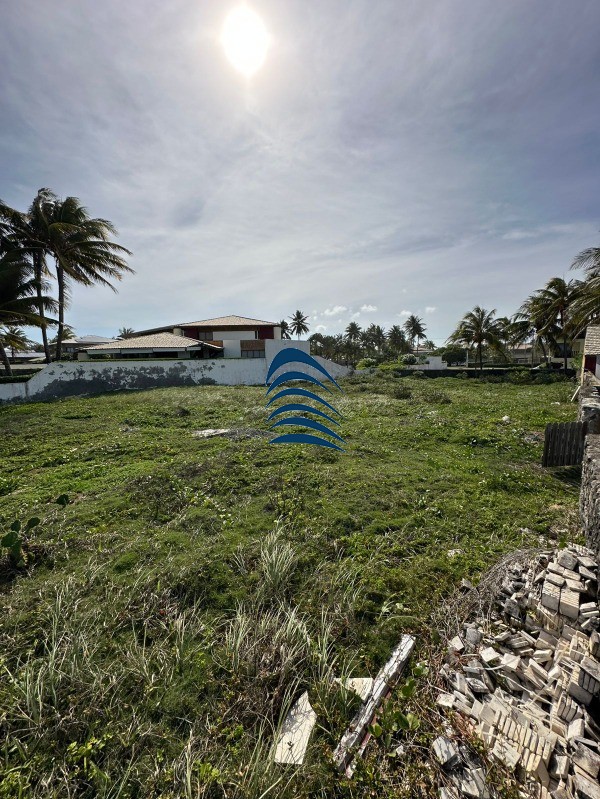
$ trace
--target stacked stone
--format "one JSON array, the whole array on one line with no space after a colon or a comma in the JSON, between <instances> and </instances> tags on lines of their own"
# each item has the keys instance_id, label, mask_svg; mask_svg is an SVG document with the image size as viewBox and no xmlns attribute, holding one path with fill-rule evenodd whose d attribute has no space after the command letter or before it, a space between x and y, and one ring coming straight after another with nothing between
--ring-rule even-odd
<instances>
[{"instance_id":1,"label":"stacked stone","mask_svg":"<svg viewBox=\"0 0 600 799\"><path fill-rule=\"evenodd\" d=\"M497 610L488 624L468 624L450 643L447 661L441 669L449 691L439 694L438 705L461 713L497 759L513 772L525 796L558 799L600 799L600 610L598 604L598 565L587 548L572 546L562 550L543 554L528 565L512 565L497 597ZM434 746L434 754L447 773L453 788L444 788L446 799L452 796L490 797L490 787L471 777L474 770L461 757L442 759ZM466 777L471 776L468 791L463 788ZM445 750L438 738L438 751Z\"/></svg>"}]
</instances>

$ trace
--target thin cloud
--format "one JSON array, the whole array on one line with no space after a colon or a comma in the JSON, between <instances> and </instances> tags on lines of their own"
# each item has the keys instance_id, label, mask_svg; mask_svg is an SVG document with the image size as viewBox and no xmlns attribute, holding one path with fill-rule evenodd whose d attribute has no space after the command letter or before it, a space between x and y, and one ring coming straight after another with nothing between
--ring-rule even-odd
<instances>
[{"instance_id":1,"label":"thin cloud","mask_svg":"<svg viewBox=\"0 0 600 799\"><path fill-rule=\"evenodd\" d=\"M342 313L348 310L347 306L339 305L335 305L334 307L328 308L323 311L323 315L330 317L333 316L337 316Z\"/></svg>"},{"instance_id":2,"label":"thin cloud","mask_svg":"<svg viewBox=\"0 0 600 799\"><path fill-rule=\"evenodd\" d=\"M276 31L278 46L249 86L229 66L213 33L222 25L223 5L219 0L178 4L176 15L167 4L151 4L144 15L131 3L107 0L80 8L68 0L4 4L0 40L1 99L0 182L4 201L24 211L42 184L63 196L78 195L93 215L110 219L120 231L119 243L133 250L136 274L124 277L115 296L108 289L75 286L66 321L76 329L112 336L123 326L142 328L233 313L276 320L344 293L345 303L311 319L345 320L360 313L389 328L408 298L415 307L436 306L434 335L442 339L469 307L479 304L509 315L552 275L564 273L579 250L598 244L597 196L600 162L592 143L600 124L597 96L597 43L600 30L600 8L591 0L579 4L576 37L569 3L555 3L539 38L539 20L548 2L507 3L442 0L432 3L356 0L340 12L337 4L320 3L308 18L298 0L260 5L267 29ZM427 47L413 48L405 31L415 31ZM61 141L60 152L49 150L48 141Z\"/></svg>"},{"instance_id":3,"label":"thin cloud","mask_svg":"<svg viewBox=\"0 0 600 799\"><path fill-rule=\"evenodd\" d=\"M437 307L435 306L426 306L425 311L426 314L430 314L434 313L437 309Z\"/></svg>"},{"instance_id":4,"label":"thin cloud","mask_svg":"<svg viewBox=\"0 0 600 799\"><path fill-rule=\"evenodd\" d=\"M374 312L378 310L377 306L368 304L366 304L361 306L360 310L365 313Z\"/></svg>"},{"instance_id":5,"label":"thin cloud","mask_svg":"<svg viewBox=\"0 0 600 799\"><path fill-rule=\"evenodd\" d=\"M398 315L399 316L410 316L412 313L412 311L404 309L403 310L402 309Z\"/></svg>"}]
</instances>

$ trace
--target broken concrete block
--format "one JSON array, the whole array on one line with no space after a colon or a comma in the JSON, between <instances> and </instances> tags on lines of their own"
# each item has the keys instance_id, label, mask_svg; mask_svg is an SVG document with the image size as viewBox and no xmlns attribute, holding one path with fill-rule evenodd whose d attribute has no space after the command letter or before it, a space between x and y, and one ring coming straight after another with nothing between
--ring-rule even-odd
<instances>
[{"instance_id":1,"label":"broken concrete block","mask_svg":"<svg viewBox=\"0 0 600 799\"><path fill-rule=\"evenodd\" d=\"M580 774L575 773L573 780L575 789L579 799L600 799L600 786L598 782L594 782Z\"/></svg>"},{"instance_id":2,"label":"broken concrete block","mask_svg":"<svg viewBox=\"0 0 600 799\"><path fill-rule=\"evenodd\" d=\"M584 737L585 729L584 719L574 719L569 725L565 736L568 742L576 737Z\"/></svg>"},{"instance_id":3,"label":"broken concrete block","mask_svg":"<svg viewBox=\"0 0 600 799\"><path fill-rule=\"evenodd\" d=\"M562 567L569 570L574 571L577 567L578 561L577 556L572 554L569 550L563 549L558 555L557 560L558 564Z\"/></svg>"},{"instance_id":4,"label":"broken concrete block","mask_svg":"<svg viewBox=\"0 0 600 799\"><path fill-rule=\"evenodd\" d=\"M474 694L481 694L488 693L488 688L481 680L471 677L467 677L466 681L469 687Z\"/></svg>"},{"instance_id":5,"label":"broken concrete block","mask_svg":"<svg viewBox=\"0 0 600 799\"><path fill-rule=\"evenodd\" d=\"M571 589L563 589L560 594L559 609L560 613L570 619L577 620L579 613L579 594Z\"/></svg>"},{"instance_id":6,"label":"broken concrete block","mask_svg":"<svg viewBox=\"0 0 600 799\"><path fill-rule=\"evenodd\" d=\"M551 775L560 779L566 778L569 772L569 758L565 755L558 755L554 754L550 761L550 773Z\"/></svg>"},{"instance_id":7,"label":"broken concrete block","mask_svg":"<svg viewBox=\"0 0 600 799\"><path fill-rule=\"evenodd\" d=\"M600 754L579 742L575 751L572 756L573 762L576 764L592 778L596 780L600 777Z\"/></svg>"},{"instance_id":8,"label":"broken concrete block","mask_svg":"<svg viewBox=\"0 0 600 799\"><path fill-rule=\"evenodd\" d=\"M457 635L449 642L448 647L449 650L454 651L460 654L465 650L465 646L461 638Z\"/></svg>"},{"instance_id":9,"label":"broken concrete block","mask_svg":"<svg viewBox=\"0 0 600 799\"><path fill-rule=\"evenodd\" d=\"M566 580L563 576L549 571L546 576L546 580L550 583L560 588L561 588L566 584Z\"/></svg>"},{"instance_id":10,"label":"broken concrete block","mask_svg":"<svg viewBox=\"0 0 600 799\"><path fill-rule=\"evenodd\" d=\"M455 744L449 739L443 736L439 736L433 743L432 747L434 756L443 768L448 769L457 764L460 759L459 751Z\"/></svg>"},{"instance_id":11,"label":"broken concrete block","mask_svg":"<svg viewBox=\"0 0 600 799\"><path fill-rule=\"evenodd\" d=\"M442 692L437 695L436 701L437 705L444 708L453 709L455 702L455 698L454 694Z\"/></svg>"},{"instance_id":12,"label":"broken concrete block","mask_svg":"<svg viewBox=\"0 0 600 799\"><path fill-rule=\"evenodd\" d=\"M482 660L485 664L490 666L500 661L501 655L492 647L487 647L481 650L479 654Z\"/></svg>"},{"instance_id":13,"label":"broken concrete block","mask_svg":"<svg viewBox=\"0 0 600 799\"><path fill-rule=\"evenodd\" d=\"M556 586L551 583L547 579L544 583L541 598L541 605L551 611L558 611L559 609L561 590Z\"/></svg>"}]
</instances>

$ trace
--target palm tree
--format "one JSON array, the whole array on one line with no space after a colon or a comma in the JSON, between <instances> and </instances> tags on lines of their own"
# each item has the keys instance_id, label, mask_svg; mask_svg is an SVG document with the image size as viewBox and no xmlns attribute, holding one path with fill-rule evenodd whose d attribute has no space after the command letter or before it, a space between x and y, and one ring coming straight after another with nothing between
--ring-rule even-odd
<instances>
[{"instance_id":1,"label":"palm tree","mask_svg":"<svg viewBox=\"0 0 600 799\"><path fill-rule=\"evenodd\" d=\"M24 325L41 326L44 322L40 315L37 294L37 284L32 265L25 251L12 248L5 239L0 238L0 324L5 328L15 325ZM8 375L13 374L3 342L3 337L0 336L0 358ZM42 303L44 311L53 311L56 307L55 301L42 293Z\"/></svg>"},{"instance_id":2,"label":"palm tree","mask_svg":"<svg viewBox=\"0 0 600 799\"><path fill-rule=\"evenodd\" d=\"M394 325L389 330L387 334L387 342L394 355L398 356L404 353L408 350L408 344L405 333L399 325Z\"/></svg>"},{"instance_id":3,"label":"palm tree","mask_svg":"<svg viewBox=\"0 0 600 799\"><path fill-rule=\"evenodd\" d=\"M429 350L434 350L436 349L436 345L434 341L430 339L426 339L424 342L424 347Z\"/></svg>"},{"instance_id":4,"label":"palm tree","mask_svg":"<svg viewBox=\"0 0 600 799\"><path fill-rule=\"evenodd\" d=\"M590 323L596 323L600 314L600 247L593 247L585 250L578 254L574 260L571 269L583 269L585 276L584 282L580 283L581 290L572 300L570 311L570 322L574 335L581 333Z\"/></svg>"},{"instance_id":5,"label":"palm tree","mask_svg":"<svg viewBox=\"0 0 600 799\"><path fill-rule=\"evenodd\" d=\"M418 354L419 343L420 339L425 337L426 327L422 319L416 315L410 314L406 320L403 326L412 347L414 347L415 339L417 343L417 352Z\"/></svg>"},{"instance_id":6,"label":"palm tree","mask_svg":"<svg viewBox=\"0 0 600 799\"><path fill-rule=\"evenodd\" d=\"M87 210L75 196L61 200L48 189L40 189L27 214L21 214L3 203L0 204L0 222L8 232L9 239L21 248L33 262L38 300L38 317L41 321L47 360L49 356L45 333L44 305L42 299L43 281L47 273L46 256L54 259L58 289L58 324L56 358L60 360L62 341L64 337L64 312L69 300L70 282L77 282L84 285L99 283L115 290L110 280L120 280L125 272L134 272L124 261L124 256L131 254L127 249L109 240L109 236L116 235L116 229L108 220L91 218Z\"/></svg>"},{"instance_id":7,"label":"palm tree","mask_svg":"<svg viewBox=\"0 0 600 799\"><path fill-rule=\"evenodd\" d=\"M541 326L541 331L556 345L556 336L562 338L562 351L565 374L567 369L567 344L569 339L574 331L574 326L571 325L571 314L572 306L581 293L581 282L576 280L566 281L562 278L556 277L549 280L545 287L537 291L529 298Z\"/></svg>"},{"instance_id":8,"label":"palm tree","mask_svg":"<svg viewBox=\"0 0 600 799\"><path fill-rule=\"evenodd\" d=\"M473 310L466 314L448 339L449 343L459 344L467 348L476 347L480 370L483 369L482 349L484 345L499 349L501 348L496 321L494 320L495 310L488 311L477 305Z\"/></svg>"},{"instance_id":9,"label":"palm tree","mask_svg":"<svg viewBox=\"0 0 600 799\"><path fill-rule=\"evenodd\" d=\"M349 323L345 331L345 336L346 340L353 344L354 344L360 339L361 329L357 322L354 321Z\"/></svg>"},{"instance_id":10,"label":"palm tree","mask_svg":"<svg viewBox=\"0 0 600 799\"><path fill-rule=\"evenodd\" d=\"M372 325L371 338L372 341L377 350L378 354L381 354L386 342L386 334L383 328L379 325Z\"/></svg>"},{"instance_id":11,"label":"palm tree","mask_svg":"<svg viewBox=\"0 0 600 799\"><path fill-rule=\"evenodd\" d=\"M129 327L123 327L119 329L119 333L118 338L121 339L125 339L132 338L135 333L134 329Z\"/></svg>"},{"instance_id":12,"label":"palm tree","mask_svg":"<svg viewBox=\"0 0 600 799\"><path fill-rule=\"evenodd\" d=\"M75 330L70 326L65 324L63 327L63 341L75 338L76 336ZM57 334L50 340L50 344L56 345L58 338L58 334Z\"/></svg>"},{"instance_id":13,"label":"palm tree","mask_svg":"<svg viewBox=\"0 0 600 799\"><path fill-rule=\"evenodd\" d=\"M279 324L281 331L281 339L289 340L291 339L289 323L284 319L282 319Z\"/></svg>"},{"instance_id":14,"label":"palm tree","mask_svg":"<svg viewBox=\"0 0 600 799\"><path fill-rule=\"evenodd\" d=\"M22 213L12 208L0 200L0 230L4 227L4 234L12 244L23 250L32 263L35 277L37 302L45 359L48 364L51 358L47 335L47 323L45 319L44 294L47 289L46 279L49 274L46 264L46 249L44 239L44 232L45 226L44 217L46 205L58 199L48 188L39 190L27 213Z\"/></svg>"},{"instance_id":15,"label":"palm tree","mask_svg":"<svg viewBox=\"0 0 600 799\"><path fill-rule=\"evenodd\" d=\"M309 327L307 323L308 317L303 314L299 309L290 318L291 322L289 327L292 334L296 334L299 340L301 334L305 334L309 331Z\"/></svg>"},{"instance_id":16,"label":"palm tree","mask_svg":"<svg viewBox=\"0 0 600 799\"><path fill-rule=\"evenodd\" d=\"M314 333L309 337L310 347L311 351L315 354L322 355L323 351L324 339L323 335L320 333Z\"/></svg>"},{"instance_id":17,"label":"palm tree","mask_svg":"<svg viewBox=\"0 0 600 799\"><path fill-rule=\"evenodd\" d=\"M34 346L34 342L27 337L23 329L13 325L7 325L0 329L0 337L5 348L11 350L11 357L14 361L16 352L23 352Z\"/></svg>"}]
</instances>

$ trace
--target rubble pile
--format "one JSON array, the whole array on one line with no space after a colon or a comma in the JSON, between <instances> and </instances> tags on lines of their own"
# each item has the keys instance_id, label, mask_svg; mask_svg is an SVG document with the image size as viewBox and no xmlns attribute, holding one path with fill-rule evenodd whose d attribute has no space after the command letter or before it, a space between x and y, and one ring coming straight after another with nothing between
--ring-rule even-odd
<instances>
[{"instance_id":1,"label":"rubble pile","mask_svg":"<svg viewBox=\"0 0 600 799\"><path fill-rule=\"evenodd\" d=\"M468 623L450 643L442 674L448 690L438 695L438 705L462 714L496 759L513 772L525 796L559 799L600 799L600 612L598 604L598 566L589 550L578 546L547 552L524 564L515 563L508 568L495 603L496 609L485 623ZM448 776L449 788L442 789L441 798L464 796L485 798L492 795L481 768L476 767L448 735L437 738L432 752Z\"/></svg>"}]
</instances>

